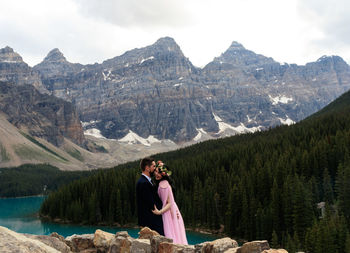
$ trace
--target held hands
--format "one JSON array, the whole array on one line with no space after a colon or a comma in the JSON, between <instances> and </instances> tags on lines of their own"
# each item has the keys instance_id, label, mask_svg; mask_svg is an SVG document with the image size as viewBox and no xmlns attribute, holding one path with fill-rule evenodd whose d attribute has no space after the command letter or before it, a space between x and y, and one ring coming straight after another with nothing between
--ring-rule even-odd
<instances>
[{"instance_id":1,"label":"held hands","mask_svg":"<svg viewBox=\"0 0 350 253\"><path fill-rule=\"evenodd\" d=\"M154 210L152 210L153 213L157 215L162 215L162 212L161 211L157 209L156 205L154 205Z\"/></svg>"}]
</instances>

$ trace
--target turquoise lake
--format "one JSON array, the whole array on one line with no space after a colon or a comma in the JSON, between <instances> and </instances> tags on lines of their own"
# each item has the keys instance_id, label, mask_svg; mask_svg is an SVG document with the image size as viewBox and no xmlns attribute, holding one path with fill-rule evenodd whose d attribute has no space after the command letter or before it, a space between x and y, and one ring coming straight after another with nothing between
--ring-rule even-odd
<instances>
[{"instance_id":1,"label":"turquoise lake","mask_svg":"<svg viewBox=\"0 0 350 253\"><path fill-rule=\"evenodd\" d=\"M38 217L37 214L44 197L26 197L22 198L14 198L0 199L0 226L3 226L20 233L26 233L40 235L48 235L55 232L65 237L75 234L89 234L94 233L96 229L101 229L108 232L115 233L119 231L127 231L131 237L137 238L138 236L139 229L131 228L123 228L99 226L85 226L66 224L60 224L41 221ZM197 244L206 241L216 240L216 236L187 231L187 236L189 244Z\"/></svg>"}]
</instances>

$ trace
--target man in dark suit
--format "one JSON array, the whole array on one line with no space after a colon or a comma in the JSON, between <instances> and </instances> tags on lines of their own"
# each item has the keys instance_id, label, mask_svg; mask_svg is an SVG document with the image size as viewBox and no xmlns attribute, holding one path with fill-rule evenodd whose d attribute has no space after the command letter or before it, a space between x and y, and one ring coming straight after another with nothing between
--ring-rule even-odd
<instances>
[{"instance_id":1,"label":"man in dark suit","mask_svg":"<svg viewBox=\"0 0 350 253\"><path fill-rule=\"evenodd\" d=\"M151 182L151 176L155 170L156 164L153 158L148 157L141 160L140 165L142 172L141 176L136 184L137 212L138 210L138 225L142 227L148 227L153 230L157 231L160 235L164 235L163 226L162 215L155 215L152 211L154 208L154 204L160 210L162 207L162 203L158 195L156 186Z\"/></svg>"}]
</instances>

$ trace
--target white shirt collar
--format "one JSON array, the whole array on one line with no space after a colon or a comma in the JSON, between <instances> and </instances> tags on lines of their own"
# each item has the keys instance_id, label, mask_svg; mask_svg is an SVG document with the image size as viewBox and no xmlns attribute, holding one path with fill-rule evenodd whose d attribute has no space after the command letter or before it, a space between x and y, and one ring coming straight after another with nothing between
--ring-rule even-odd
<instances>
[{"instance_id":1,"label":"white shirt collar","mask_svg":"<svg viewBox=\"0 0 350 253\"><path fill-rule=\"evenodd\" d=\"M146 175L143 173L141 174L144 175L151 184L153 185L153 184L150 177Z\"/></svg>"}]
</instances>

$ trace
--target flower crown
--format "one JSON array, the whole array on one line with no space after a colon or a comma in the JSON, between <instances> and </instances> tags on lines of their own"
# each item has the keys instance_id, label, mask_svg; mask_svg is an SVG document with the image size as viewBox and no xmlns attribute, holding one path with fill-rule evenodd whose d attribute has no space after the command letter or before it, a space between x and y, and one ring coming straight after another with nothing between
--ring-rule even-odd
<instances>
[{"instance_id":1,"label":"flower crown","mask_svg":"<svg viewBox=\"0 0 350 253\"><path fill-rule=\"evenodd\" d=\"M163 177L164 176L171 176L172 172L169 170L167 165L166 165L161 161L157 161L156 166L156 167Z\"/></svg>"}]
</instances>

